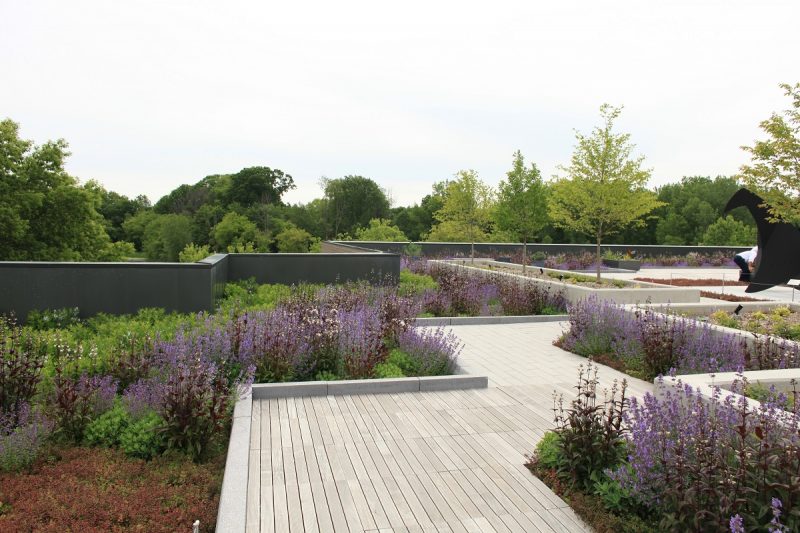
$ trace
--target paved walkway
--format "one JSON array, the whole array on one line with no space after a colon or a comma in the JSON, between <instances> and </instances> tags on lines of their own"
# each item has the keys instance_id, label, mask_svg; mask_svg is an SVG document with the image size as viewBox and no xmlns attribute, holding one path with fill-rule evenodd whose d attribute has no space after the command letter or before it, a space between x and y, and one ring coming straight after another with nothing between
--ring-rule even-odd
<instances>
[{"instance_id":1,"label":"paved walkway","mask_svg":"<svg viewBox=\"0 0 800 533\"><path fill-rule=\"evenodd\" d=\"M551 346L565 323L459 326L451 328L466 344L459 363L466 372L490 376L489 389L463 391L317 397L253 401L249 481L247 501L247 532L403 532L407 531L456 532L572 532L589 530L569 507L524 467L525 454L530 453L541 435L552 426L552 393L555 388L571 399L581 358ZM622 374L601 366L600 382L606 384ZM632 393L650 391L653 385L630 378Z\"/></svg>"}]
</instances>

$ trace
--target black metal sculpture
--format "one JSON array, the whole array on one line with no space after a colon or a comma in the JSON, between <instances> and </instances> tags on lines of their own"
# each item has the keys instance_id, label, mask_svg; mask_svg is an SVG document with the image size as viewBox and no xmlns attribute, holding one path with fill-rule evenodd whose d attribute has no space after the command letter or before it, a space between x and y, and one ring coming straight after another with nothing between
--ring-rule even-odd
<instances>
[{"instance_id":1,"label":"black metal sculpture","mask_svg":"<svg viewBox=\"0 0 800 533\"><path fill-rule=\"evenodd\" d=\"M751 275L750 283L745 292L749 293L758 292L774 286L787 283L791 279L800 279L800 230L793 225L785 222L771 222L767 220L769 215L763 200L757 195L746 189L741 189L734 194L725 207L725 213L737 207L746 207L754 218L758 229L758 254L755 261L755 273Z\"/></svg>"}]
</instances>

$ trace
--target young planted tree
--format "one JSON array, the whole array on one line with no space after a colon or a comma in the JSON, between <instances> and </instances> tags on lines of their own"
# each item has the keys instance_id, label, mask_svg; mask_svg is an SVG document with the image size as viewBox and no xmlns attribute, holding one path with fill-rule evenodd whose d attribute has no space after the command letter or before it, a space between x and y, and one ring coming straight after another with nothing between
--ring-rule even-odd
<instances>
[{"instance_id":1,"label":"young planted tree","mask_svg":"<svg viewBox=\"0 0 800 533\"><path fill-rule=\"evenodd\" d=\"M741 147L752 155L752 164L741 166L741 176L745 184L764 199L768 210L773 219L796 223L800 222L800 82L793 86L786 84L780 85L792 101L792 108L787 110L781 115L775 113L768 119L760 123L760 127L771 137L764 141L756 141L753 147Z\"/></svg>"},{"instance_id":2,"label":"young planted tree","mask_svg":"<svg viewBox=\"0 0 800 533\"><path fill-rule=\"evenodd\" d=\"M491 221L491 212L493 201L493 190L480 180L474 170L461 170L456 175L456 179L447 183L444 202L442 208L436 212L435 217L441 224L449 225L462 229L469 238L471 246L471 261L474 262L474 243L481 235L485 235L485 229Z\"/></svg>"},{"instance_id":3,"label":"young planted tree","mask_svg":"<svg viewBox=\"0 0 800 533\"><path fill-rule=\"evenodd\" d=\"M507 174L507 180L502 180L499 184L499 191L494 214L498 228L507 232L523 243L523 273L525 272L527 260L527 243L535 237L547 223L547 189L542 181L540 172L533 162L529 168L525 168L523 156L519 150L514 153L513 167Z\"/></svg>"},{"instance_id":4,"label":"young planted tree","mask_svg":"<svg viewBox=\"0 0 800 533\"><path fill-rule=\"evenodd\" d=\"M603 237L617 233L626 227L644 225L644 216L663 204L645 187L650 175L650 170L642 168L644 157L632 157L633 145L628 134L617 134L613 132L614 122L622 110L604 103L599 110L605 122L602 127L596 127L589 137L576 131L577 144L568 167L559 167L566 175L557 179L552 186L549 207L550 217L557 226L576 231L594 237L596 242L597 279L600 280L601 246Z\"/></svg>"}]
</instances>

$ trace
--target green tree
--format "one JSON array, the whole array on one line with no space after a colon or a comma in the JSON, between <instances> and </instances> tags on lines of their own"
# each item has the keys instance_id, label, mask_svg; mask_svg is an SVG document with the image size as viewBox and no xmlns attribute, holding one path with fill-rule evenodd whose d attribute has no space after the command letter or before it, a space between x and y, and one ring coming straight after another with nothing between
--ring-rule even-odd
<instances>
[{"instance_id":1,"label":"green tree","mask_svg":"<svg viewBox=\"0 0 800 533\"><path fill-rule=\"evenodd\" d=\"M69 154L65 140L50 141L40 146L19 137L19 125L8 119L0 121L0 260L99 260L114 253L102 216L98 211L102 200L95 184L79 185L77 180L66 173L63 163Z\"/></svg>"},{"instance_id":2,"label":"green tree","mask_svg":"<svg viewBox=\"0 0 800 533\"><path fill-rule=\"evenodd\" d=\"M724 218L720 218L715 222L708 226L701 240L701 244L709 246L751 246L756 242L757 236L757 232L755 227L747 225L734 219L730 214Z\"/></svg>"},{"instance_id":3,"label":"green tree","mask_svg":"<svg viewBox=\"0 0 800 533\"><path fill-rule=\"evenodd\" d=\"M360 176L346 176L339 179L323 180L327 211L326 218L333 235L346 234L352 234L357 227L366 227L372 218L388 218L390 205L385 193L373 180Z\"/></svg>"},{"instance_id":4,"label":"green tree","mask_svg":"<svg viewBox=\"0 0 800 533\"><path fill-rule=\"evenodd\" d=\"M633 145L628 134L617 134L613 132L614 122L622 110L604 103L599 110L605 122L602 127L596 127L589 137L576 131L577 144L568 167L559 167L567 174L553 183L549 214L555 224L594 237L596 245L597 279L600 280L600 247L604 237L616 233L629 226L644 225L643 217L662 204L645 186L650 176L650 171L642 167L643 157L632 157Z\"/></svg>"},{"instance_id":5,"label":"green tree","mask_svg":"<svg viewBox=\"0 0 800 533\"><path fill-rule=\"evenodd\" d=\"M407 236L396 226L391 224L388 219L371 219L367 228L358 228L356 231L356 239L366 241L408 241Z\"/></svg>"},{"instance_id":6,"label":"green tree","mask_svg":"<svg viewBox=\"0 0 800 533\"><path fill-rule=\"evenodd\" d=\"M306 231L290 224L282 231L276 235L276 246L279 253L306 253L313 250L318 245L319 240Z\"/></svg>"},{"instance_id":7,"label":"green tree","mask_svg":"<svg viewBox=\"0 0 800 533\"><path fill-rule=\"evenodd\" d=\"M222 219L212 230L212 236L216 249L223 250L235 243L246 243L251 242L260 250L265 249L267 238L263 233L259 231L256 225L245 216L232 212L228 212Z\"/></svg>"},{"instance_id":8,"label":"green tree","mask_svg":"<svg viewBox=\"0 0 800 533\"><path fill-rule=\"evenodd\" d=\"M181 251L191 242L192 235L191 230L191 219L184 215L169 214L165 215L156 215L145 227L143 238L143 249L149 261L160 261L177 262Z\"/></svg>"},{"instance_id":9,"label":"green tree","mask_svg":"<svg viewBox=\"0 0 800 533\"><path fill-rule=\"evenodd\" d=\"M656 229L656 236L659 244L674 245L683 245L687 244L686 240L686 236L691 233L689 230L689 225L685 218L679 213L671 212L659 220Z\"/></svg>"},{"instance_id":10,"label":"green tree","mask_svg":"<svg viewBox=\"0 0 800 533\"><path fill-rule=\"evenodd\" d=\"M770 137L764 141L756 141L753 147L741 147L751 155L752 163L741 167L741 176L745 184L764 199L772 219L796 223L800 222L800 82L793 86L788 84L780 84L791 101L792 107L785 111L782 115L775 113L768 119L760 123L760 127Z\"/></svg>"},{"instance_id":11,"label":"green tree","mask_svg":"<svg viewBox=\"0 0 800 533\"><path fill-rule=\"evenodd\" d=\"M518 149L514 154L513 168L507 173L507 180L500 180L497 202L494 213L496 224L498 229L514 239L523 242L523 272L525 271L527 259L527 243L533 239L544 227L547 223L547 189L542 180L538 169L534 163L526 170L522 153Z\"/></svg>"},{"instance_id":12,"label":"green tree","mask_svg":"<svg viewBox=\"0 0 800 533\"><path fill-rule=\"evenodd\" d=\"M255 204L265 204L280 203L282 195L289 190L295 188L293 178L289 175L280 170L261 166L244 168L230 177L230 183L227 190L226 199L228 203L237 203L245 207Z\"/></svg>"},{"instance_id":13,"label":"green tree","mask_svg":"<svg viewBox=\"0 0 800 533\"><path fill-rule=\"evenodd\" d=\"M468 236L471 247L470 258L474 263L474 242L486 239L491 220L491 211L493 207L493 190L480 180L475 170L461 170L456 175L456 179L447 183L444 202L442 208L434 215L441 224L447 224L454 230L462 231ZM430 234L435 235L436 229L435 227Z\"/></svg>"},{"instance_id":14,"label":"green tree","mask_svg":"<svg viewBox=\"0 0 800 533\"><path fill-rule=\"evenodd\" d=\"M708 226L724 215L722 211L733 193L741 187L736 179L720 176L714 178L698 176L683 177L680 182L664 185L657 190L658 199L666 204L652 212L659 218L654 224L650 224L654 230L649 242L660 244L683 244L694 245L701 241ZM738 208L731 213L736 219L750 226L755 225L753 220L745 208Z\"/></svg>"},{"instance_id":15,"label":"green tree","mask_svg":"<svg viewBox=\"0 0 800 533\"><path fill-rule=\"evenodd\" d=\"M122 225L122 230L125 240L132 242L139 251L144 251L143 243L145 231L149 223L159 216L152 210L141 210L134 215L126 219Z\"/></svg>"},{"instance_id":16,"label":"green tree","mask_svg":"<svg viewBox=\"0 0 800 533\"><path fill-rule=\"evenodd\" d=\"M106 230L110 237L114 241L122 241L125 237L124 231L122 226L125 220L142 210L150 208L150 203L146 196L140 195L133 199L127 197L112 191L108 191L97 183L89 182L87 185L91 184L96 187L97 191L100 196L101 200L98 210L105 220L105 224Z\"/></svg>"}]
</instances>

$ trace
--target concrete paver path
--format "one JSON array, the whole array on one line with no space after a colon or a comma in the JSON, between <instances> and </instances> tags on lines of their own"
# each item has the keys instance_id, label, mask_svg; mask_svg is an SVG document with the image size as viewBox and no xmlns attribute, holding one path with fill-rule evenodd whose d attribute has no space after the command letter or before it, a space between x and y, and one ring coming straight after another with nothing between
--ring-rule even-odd
<instances>
[{"instance_id":1,"label":"concrete paver path","mask_svg":"<svg viewBox=\"0 0 800 533\"><path fill-rule=\"evenodd\" d=\"M253 401L247 509L247 532L403 532L407 531L456 532L563 532L590 531L569 507L526 469L523 462L543 433L552 427L552 390L564 391L566 400L573 398L578 366L586 360L552 346L565 322L530 324L457 326L451 328L466 345L458 363L466 373L489 375L489 388L480 390L271 399ZM602 386L623 375L607 367L599 367ZM633 395L652 390L652 384L628 378Z\"/></svg>"}]
</instances>

